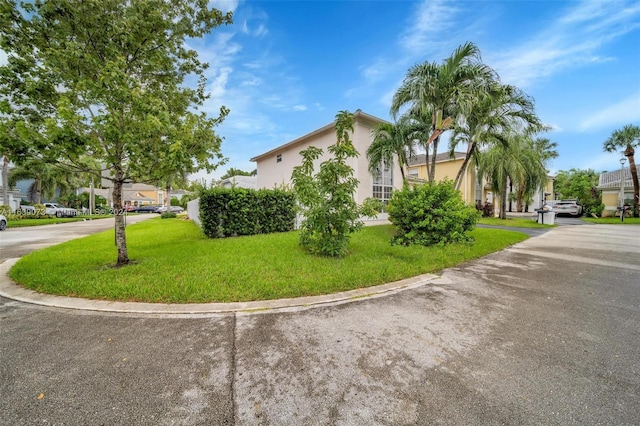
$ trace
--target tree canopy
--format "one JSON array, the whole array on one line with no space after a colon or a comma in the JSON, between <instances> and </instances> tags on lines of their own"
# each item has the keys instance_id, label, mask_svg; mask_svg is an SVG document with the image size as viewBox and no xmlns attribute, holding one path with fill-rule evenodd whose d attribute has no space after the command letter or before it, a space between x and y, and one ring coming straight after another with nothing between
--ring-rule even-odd
<instances>
[{"instance_id":1,"label":"tree canopy","mask_svg":"<svg viewBox=\"0 0 640 426\"><path fill-rule=\"evenodd\" d=\"M204 71L207 67L187 45L187 39L202 37L218 26L230 23L233 16L209 7L207 0L140 1L108 0L85 2L69 0L37 1L30 3L2 3L0 14L0 47L8 54L8 64L0 68L0 96L2 100L3 125L11 156L33 156L65 167L70 171L85 170L86 155L103 165L102 176L112 182L114 210L119 213L122 207L121 186L128 181L156 182L168 175L181 175L202 168L213 170L222 158L220 150L222 140L213 130L229 112L224 106L217 117L211 118L197 109L206 100ZM117 265L129 263L123 217L117 214L115 227L118 254ZM186 81L198 83L189 88Z\"/></svg>"}]
</instances>

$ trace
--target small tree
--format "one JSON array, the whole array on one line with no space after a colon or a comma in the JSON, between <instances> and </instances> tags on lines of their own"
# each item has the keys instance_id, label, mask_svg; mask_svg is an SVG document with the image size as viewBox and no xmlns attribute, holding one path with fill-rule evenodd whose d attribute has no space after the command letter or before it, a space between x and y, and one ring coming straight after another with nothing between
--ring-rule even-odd
<instances>
[{"instance_id":1,"label":"small tree","mask_svg":"<svg viewBox=\"0 0 640 426\"><path fill-rule=\"evenodd\" d=\"M460 192L455 189L452 181L444 181L437 184L418 185L413 188L406 186L400 191L395 192L388 206L389 219L397 227L397 233L390 243L408 246L414 244L426 246L438 244L443 245L449 243L473 241L473 237L466 233L474 228L480 214L473 206L466 205L462 199Z\"/></svg>"},{"instance_id":2,"label":"small tree","mask_svg":"<svg viewBox=\"0 0 640 426\"><path fill-rule=\"evenodd\" d=\"M302 165L294 167L292 177L294 188L304 219L301 226L300 241L301 245L314 254L330 256L342 256L346 254L350 234L362 227L361 215L373 216L375 213L368 202L362 207L358 206L353 197L359 182L353 175L353 169L347 162L349 158L355 158L359 155L349 136L353 129L353 114L342 110L336 116L336 125L337 143L327 148L333 157L321 163L319 172L314 175L314 163L323 153L322 149L312 146L301 152L303 159Z\"/></svg>"}]
</instances>

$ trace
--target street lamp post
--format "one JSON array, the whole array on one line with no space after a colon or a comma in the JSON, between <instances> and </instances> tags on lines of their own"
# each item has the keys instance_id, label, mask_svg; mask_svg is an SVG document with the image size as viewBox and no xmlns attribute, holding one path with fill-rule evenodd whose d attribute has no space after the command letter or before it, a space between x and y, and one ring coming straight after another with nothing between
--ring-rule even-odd
<instances>
[{"instance_id":1,"label":"street lamp post","mask_svg":"<svg viewBox=\"0 0 640 426\"><path fill-rule=\"evenodd\" d=\"M621 157L620 160L621 167L620 176L620 208L621 222L624 222L625 207L624 204L624 183L625 177L624 170L624 166L626 159L625 157Z\"/></svg>"}]
</instances>

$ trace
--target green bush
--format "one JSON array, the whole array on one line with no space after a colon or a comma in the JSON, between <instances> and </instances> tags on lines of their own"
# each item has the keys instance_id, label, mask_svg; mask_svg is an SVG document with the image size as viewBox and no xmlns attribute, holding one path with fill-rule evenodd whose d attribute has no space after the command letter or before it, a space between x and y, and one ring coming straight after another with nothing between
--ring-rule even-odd
<instances>
[{"instance_id":1,"label":"green bush","mask_svg":"<svg viewBox=\"0 0 640 426\"><path fill-rule=\"evenodd\" d=\"M473 239L467 232L474 228L480 214L473 206L466 205L451 181L445 181L440 183L420 185L410 188L406 186L400 191L395 192L388 206L389 219L397 227L397 234L392 240L392 244L407 245L416 244L426 246L459 242L473 241Z\"/></svg>"},{"instance_id":2,"label":"green bush","mask_svg":"<svg viewBox=\"0 0 640 426\"><path fill-rule=\"evenodd\" d=\"M210 238L220 238L244 235L251 235L278 232L285 232L293 230L295 222L295 198L291 192L280 190L269 190L265 189L257 190L238 188L227 189L223 188L213 188L202 192L200 199L200 217L204 234Z\"/></svg>"},{"instance_id":3,"label":"green bush","mask_svg":"<svg viewBox=\"0 0 640 426\"><path fill-rule=\"evenodd\" d=\"M170 205L173 206L181 206L181 203L179 199L177 198L173 198L173 196L170 200Z\"/></svg>"},{"instance_id":4,"label":"green bush","mask_svg":"<svg viewBox=\"0 0 640 426\"><path fill-rule=\"evenodd\" d=\"M349 132L353 132L353 114L342 110L336 117L336 126L337 141L327 149L331 157L321 163L319 172L314 175L314 162L318 160L323 153L322 149L312 146L300 152L303 160L301 165L294 167L292 179L300 210L304 217L301 227L300 244L311 253L327 256L344 256L347 252L350 234L360 229L363 225L360 217L364 215L371 216L376 212L367 211L375 208L369 200L364 207L356 205L354 197L359 181L353 176L354 171L347 160L358 157L358 153L349 137Z\"/></svg>"},{"instance_id":5,"label":"green bush","mask_svg":"<svg viewBox=\"0 0 640 426\"><path fill-rule=\"evenodd\" d=\"M174 212L170 212L169 211L165 212L162 212L160 216L163 219L172 218L176 218L177 216L178 215Z\"/></svg>"},{"instance_id":6,"label":"green bush","mask_svg":"<svg viewBox=\"0 0 640 426\"><path fill-rule=\"evenodd\" d=\"M12 210L10 206L6 205L0 205L0 214L2 214L6 216L12 213Z\"/></svg>"}]
</instances>

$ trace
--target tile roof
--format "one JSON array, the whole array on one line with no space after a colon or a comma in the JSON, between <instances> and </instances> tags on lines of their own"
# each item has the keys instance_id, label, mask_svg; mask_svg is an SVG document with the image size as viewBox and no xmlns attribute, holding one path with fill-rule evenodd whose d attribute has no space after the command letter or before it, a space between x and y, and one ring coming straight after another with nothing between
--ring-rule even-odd
<instances>
[{"instance_id":1,"label":"tile roof","mask_svg":"<svg viewBox=\"0 0 640 426\"><path fill-rule=\"evenodd\" d=\"M465 152L454 152L454 158L451 157L449 152L444 153L440 153L436 155L436 162L440 162L463 158L467 155ZM421 165L426 163L426 154L419 154L409 158L409 166Z\"/></svg>"},{"instance_id":2,"label":"tile roof","mask_svg":"<svg viewBox=\"0 0 640 426\"><path fill-rule=\"evenodd\" d=\"M601 173L599 177L599 183L597 189L603 190L604 189L614 189L620 188L620 177L621 173L620 169L615 171ZM627 189L633 187L632 179L630 169L628 167L624 169L624 185Z\"/></svg>"}]
</instances>

